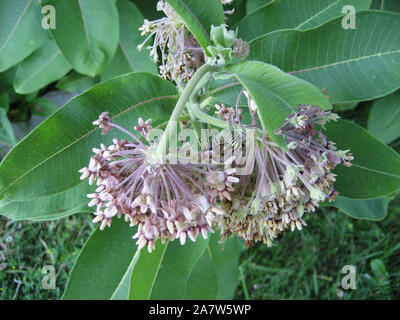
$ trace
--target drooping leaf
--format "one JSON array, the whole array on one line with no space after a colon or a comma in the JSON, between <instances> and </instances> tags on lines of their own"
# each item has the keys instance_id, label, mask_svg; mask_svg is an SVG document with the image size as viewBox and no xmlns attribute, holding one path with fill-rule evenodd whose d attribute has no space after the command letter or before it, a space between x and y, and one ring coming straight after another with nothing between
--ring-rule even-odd
<instances>
[{"instance_id":1,"label":"drooping leaf","mask_svg":"<svg viewBox=\"0 0 400 320\"><path fill-rule=\"evenodd\" d=\"M335 168L334 173L337 174L335 185L335 189L339 191L341 196L354 199L371 199L386 196L400 189L400 155L374 137L361 127L347 120L338 120L337 122L331 121L326 126L327 130L326 133L329 140L336 142L337 148L343 150L350 149L353 154L354 159L350 168L340 165Z\"/></svg>"},{"instance_id":2,"label":"drooping leaf","mask_svg":"<svg viewBox=\"0 0 400 320\"><path fill-rule=\"evenodd\" d=\"M276 30L285 29L307 30L318 26L334 18L342 15L342 8L346 5L350 4L348 0L281 0L277 1L273 1L267 5L264 5L244 18L237 26L239 37L248 41ZM369 9L372 0L352 0L351 5L358 11Z\"/></svg>"},{"instance_id":3,"label":"drooping leaf","mask_svg":"<svg viewBox=\"0 0 400 320\"><path fill-rule=\"evenodd\" d=\"M132 273L129 298L134 300L141 299L149 300L160 299L164 300L177 299L183 299L185 295L187 283L195 265L207 248L208 240L199 236L195 242L189 240L182 246L178 240L167 242L163 245L158 241L156 244L156 248L150 255L146 250L141 250L139 258L134 267Z\"/></svg>"},{"instance_id":4,"label":"drooping leaf","mask_svg":"<svg viewBox=\"0 0 400 320\"><path fill-rule=\"evenodd\" d=\"M375 101L369 113L368 124L368 131L369 131L384 143L389 143L396 139L396 138L400 137L400 91L396 91L396 92L392 94L382 98Z\"/></svg>"},{"instance_id":5,"label":"drooping leaf","mask_svg":"<svg viewBox=\"0 0 400 320\"><path fill-rule=\"evenodd\" d=\"M273 64L287 72L312 83L318 87L327 89L333 103L369 100L386 95L400 87L400 32L400 14L380 11L364 11L356 14L356 29L344 29L341 24L342 18L335 19L317 28L306 31L288 30L277 31L250 41L250 58Z\"/></svg>"},{"instance_id":6,"label":"drooping leaf","mask_svg":"<svg viewBox=\"0 0 400 320\"><path fill-rule=\"evenodd\" d=\"M53 39L49 39L44 42L42 46L26 59L18 66L14 82L14 87L16 92L22 94L26 94L34 92L44 87L52 82L60 79L71 70L71 66L65 58Z\"/></svg>"},{"instance_id":7,"label":"drooping leaf","mask_svg":"<svg viewBox=\"0 0 400 320\"><path fill-rule=\"evenodd\" d=\"M310 104L319 106L323 109L330 109L331 105L322 92L307 82L285 73L281 70L274 66L257 61L250 61L239 64L230 66L226 68L227 71L233 73L243 86L251 95L260 111L261 120L266 129L273 139L283 147L286 147L282 136L275 135L274 131L281 126L288 114L295 112L298 105L305 104Z\"/></svg>"},{"instance_id":8,"label":"drooping leaf","mask_svg":"<svg viewBox=\"0 0 400 320\"><path fill-rule=\"evenodd\" d=\"M171 83L149 73L132 73L99 84L72 99L56 112L42 123L12 150L7 155L0 165L0 196L7 194L8 199L17 200L26 200L53 194L64 191L80 183L78 170L86 165L92 153L91 148L100 146L100 143L110 144L113 138L127 137L116 130L112 131L106 136L101 136L99 129L91 124L103 111L109 111L115 122L129 129L137 123L137 118L141 117L145 119L152 118L154 125L167 121L176 99L176 89ZM30 187L35 184L35 188Z\"/></svg>"},{"instance_id":9,"label":"drooping leaf","mask_svg":"<svg viewBox=\"0 0 400 320\"><path fill-rule=\"evenodd\" d=\"M12 1L6 0L0 0L0 73L7 69L20 62L34 51L41 46L44 41L48 36L48 33L42 28L41 21L43 17L41 14L41 8L37 1L33 0L16 0Z\"/></svg>"},{"instance_id":10,"label":"drooping leaf","mask_svg":"<svg viewBox=\"0 0 400 320\"><path fill-rule=\"evenodd\" d=\"M207 48L210 44L210 38L209 34L211 29L211 25L218 26L224 23L224 16L222 4L220 1L210 0L204 0L200 1L196 0L165 0L177 13L184 21L186 26L206 52L208 54Z\"/></svg>"},{"instance_id":11,"label":"drooping leaf","mask_svg":"<svg viewBox=\"0 0 400 320\"><path fill-rule=\"evenodd\" d=\"M390 199L386 198L381 198L365 200L356 200L343 197L337 196L333 203L327 203L323 206L332 206L337 208L344 212L350 216L357 219L362 219L375 221L382 220L387 214L387 209Z\"/></svg>"},{"instance_id":12,"label":"drooping leaf","mask_svg":"<svg viewBox=\"0 0 400 320\"><path fill-rule=\"evenodd\" d=\"M107 80L119 75L131 72L149 72L157 74L157 65L150 59L148 50L138 51L137 46L142 43L144 39L140 34L138 28L142 26L144 19L143 15L133 3L127 0L118 0L117 5L120 22L120 37L116 54L111 64L101 75L103 80Z\"/></svg>"},{"instance_id":13,"label":"drooping leaf","mask_svg":"<svg viewBox=\"0 0 400 320\"><path fill-rule=\"evenodd\" d=\"M57 0L45 0L44 5L54 5L57 14L56 19L57 25L55 29L51 29L51 33L65 57L77 72L91 76L95 76L105 69L112 60L118 45L119 31L119 24L117 8L114 0L73 0L69 1Z\"/></svg>"},{"instance_id":14,"label":"drooping leaf","mask_svg":"<svg viewBox=\"0 0 400 320\"><path fill-rule=\"evenodd\" d=\"M57 84L56 87L57 88L64 91L71 92L75 92L84 91L88 89L94 85L99 81L96 77L91 77L84 75L82 75L74 71L68 75L60 80Z\"/></svg>"},{"instance_id":15,"label":"drooping leaf","mask_svg":"<svg viewBox=\"0 0 400 320\"><path fill-rule=\"evenodd\" d=\"M85 244L72 270L62 299L67 300L77 300L110 299L120 290L121 282L135 260L136 246L131 237L135 233L135 229L129 227L129 223L123 221L123 219L114 219L110 228L107 228L102 231L98 229L94 232Z\"/></svg>"},{"instance_id":16,"label":"drooping leaf","mask_svg":"<svg viewBox=\"0 0 400 320\"><path fill-rule=\"evenodd\" d=\"M7 200L7 199L0 200L0 214L14 220L28 220L43 221L61 218L72 214L84 212L92 212L93 210L87 206L88 202L86 194L94 192L94 188L85 183L82 183L66 191L52 195L32 200L20 201Z\"/></svg>"}]
</instances>

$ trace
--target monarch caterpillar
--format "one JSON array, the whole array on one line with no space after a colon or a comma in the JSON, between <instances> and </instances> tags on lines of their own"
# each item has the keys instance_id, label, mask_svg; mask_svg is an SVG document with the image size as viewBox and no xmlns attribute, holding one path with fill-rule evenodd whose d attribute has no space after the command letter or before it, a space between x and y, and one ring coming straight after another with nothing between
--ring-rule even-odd
<instances>
[{"instance_id":1,"label":"monarch caterpillar","mask_svg":"<svg viewBox=\"0 0 400 320\"><path fill-rule=\"evenodd\" d=\"M242 146L242 141L240 141L236 140L232 131L224 130L210 140L210 139L201 142L200 145L201 150L204 151L211 150L213 146L218 146L227 144L235 149L236 149L241 146Z\"/></svg>"}]
</instances>

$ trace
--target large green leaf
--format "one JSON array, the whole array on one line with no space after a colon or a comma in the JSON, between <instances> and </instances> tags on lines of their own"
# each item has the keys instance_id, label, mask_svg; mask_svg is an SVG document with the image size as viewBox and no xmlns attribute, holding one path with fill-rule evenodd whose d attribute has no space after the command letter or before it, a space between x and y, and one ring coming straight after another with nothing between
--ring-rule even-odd
<instances>
[{"instance_id":1,"label":"large green leaf","mask_svg":"<svg viewBox=\"0 0 400 320\"><path fill-rule=\"evenodd\" d=\"M123 221L123 219L114 219L110 228L107 228L102 231L98 229L93 233L82 249L78 258L71 272L63 297L64 300L75 299L83 300L92 299L110 299L116 295L121 298L124 288L124 284L123 280L126 273L130 271L131 265L135 260L136 247L135 243L131 238L136 229L129 227L129 223Z\"/></svg>"},{"instance_id":2,"label":"large green leaf","mask_svg":"<svg viewBox=\"0 0 400 320\"><path fill-rule=\"evenodd\" d=\"M224 23L224 15L221 1L211 0L204 0L200 1L196 0L165 0L177 13L184 21L186 26L198 41L205 51L208 52L206 48L210 45L210 38L209 34L211 29L211 25L219 26Z\"/></svg>"},{"instance_id":3,"label":"large green leaf","mask_svg":"<svg viewBox=\"0 0 400 320\"><path fill-rule=\"evenodd\" d=\"M400 91L396 91L396 92L388 96L382 98L375 101L370 111L368 121L368 130L379 139L385 143L389 143L396 139L396 138L400 137Z\"/></svg>"},{"instance_id":4,"label":"large green leaf","mask_svg":"<svg viewBox=\"0 0 400 320\"><path fill-rule=\"evenodd\" d=\"M11 150L0 165L0 194L11 200L26 200L62 192L80 183L78 170L87 164L92 153L91 148L99 146L101 142L111 144L112 138L125 137L117 129L105 136L101 136L99 129L91 124L104 111L109 111L115 122L129 129L136 125L138 116L146 119L152 117L154 125L167 121L176 99L176 89L171 83L151 74L145 73L132 73L96 85L89 90L72 99L40 125Z\"/></svg>"},{"instance_id":5,"label":"large green leaf","mask_svg":"<svg viewBox=\"0 0 400 320\"><path fill-rule=\"evenodd\" d=\"M26 59L18 66L14 82L14 88L17 93L22 94L28 94L36 91L44 87L54 81L58 80L71 70L71 66L65 58L56 44L53 39L47 39L42 46Z\"/></svg>"},{"instance_id":6,"label":"large green leaf","mask_svg":"<svg viewBox=\"0 0 400 320\"><path fill-rule=\"evenodd\" d=\"M357 200L345 198L338 195L333 203L324 203L323 206L332 206L337 208L344 212L350 216L357 219L362 219L375 221L382 220L387 214L387 210L390 199L386 198L381 198L365 200Z\"/></svg>"},{"instance_id":7,"label":"large green leaf","mask_svg":"<svg viewBox=\"0 0 400 320\"><path fill-rule=\"evenodd\" d=\"M20 62L38 48L39 48L49 34L42 28L41 21L43 16L41 14L41 8L37 1L33 0L0 0L0 72L5 70Z\"/></svg>"},{"instance_id":8,"label":"large green leaf","mask_svg":"<svg viewBox=\"0 0 400 320\"><path fill-rule=\"evenodd\" d=\"M361 127L347 120L339 120L336 122L330 121L326 126L329 140L336 142L338 149L345 150L349 148L355 157L350 168L341 165L336 167L334 171L337 175L335 185L335 189L339 191L342 196L354 199L371 199L385 196L400 189L400 155L374 137Z\"/></svg>"},{"instance_id":9,"label":"large green leaf","mask_svg":"<svg viewBox=\"0 0 400 320\"><path fill-rule=\"evenodd\" d=\"M288 114L295 112L298 105L305 104L310 104L319 106L323 109L330 109L331 105L324 95L312 85L307 82L285 73L276 67L259 61L250 61L231 66L226 68L227 71L233 73L250 94L254 100L260 111L260 116L264 126L273 139L283 147L285 146L283 137L275 135L274 131L281 126Z\"/></svg>"},{"instance_id":10,"label":"large green leaf","mask_svg":"<svg viewBox=\"0 0 400 320\"><path fill-rule=\"evenodd\" d=\"M313 28L322 24L338 16L342 16L342 8L346 5L350 4L348 0L275 0L268 4L261 7L247 16L237 25L239 37L246 40L250 40L273 31L281 29L290 29L305 30ZM369 9L372 0L354 0L350 3L357 11Z\"/></svg>"},{"instance_id":11,"label":"large green leaf","mask_svg":"<svg viewBox=\"0 0 400 320\"><path fill-rule=\"evenodd\" d=\"M156 244L156 248L150 255L146 250L141 250L139 258L134 267L132 273L129 298L136 300L148 299L152 300L157 299L168 300L173 299L177 300L184 299L188 280L197 262L207 248L208 240L199 236L195 242L189 240L182 246L178 240L167 242L163 245L158 241Z\"/></svg>"},{"instance_id":12,"label":"large green leaf","mask_svg":"<svg viewBox=\"0 0 400 320\"><path fill-rule=\"evenodd\" d=\"M273 64L287 72L314 84L320 88L324 87L328 90L333 102L343 102L362 101L384 96L400 87L400 33L400 14L380 11L365 11L356 14L356 29L343 29L341 22L342 18L335 19L317 28L306 31L288 30L277 31L255 39L251 41L250 58Z\"/></svg>"},{"instance_id":13,"label":"large green leaf","mask_svg":"<svg viewBox=\"0 0 400 320\"><path fill-rule=\"evenodd\" d=\"M43 3L55 6L56 12L56 21L57 25L55 29L50 30L65 57L77 72L91 76L98 74L111 62L117 48L119 35L119 24L117 8L114 0L72 0L68 1L58 0L48 0Z\"/></svg>"},{"instance_id":14,"label":"large green leaf","mask_svg":"<svg viewBox=\"0 0 400 320\"><path fill-rule=\"evenodd\" d=\"M61 218L75 213L84 212L92 212L93 210L87 206L88 200L86 194L94 192L94 189L85 182L64 192L32 200L21 201L5 200L7 199L0 200L0 214L14 220L39 220L41 221Z\"/></svg>"}]
</instances>

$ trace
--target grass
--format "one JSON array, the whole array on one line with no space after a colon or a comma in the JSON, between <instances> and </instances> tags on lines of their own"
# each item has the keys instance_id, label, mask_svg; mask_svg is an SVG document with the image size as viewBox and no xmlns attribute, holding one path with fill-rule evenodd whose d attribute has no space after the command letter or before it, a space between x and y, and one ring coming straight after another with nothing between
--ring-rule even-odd
<instances>
[{"instance_id":1,"label":"grass","mask_svg":"<svg viewBox=\"0 0 400 320\"><path fill-rule=\"evenodd\" d=\"M59 299L62 294L70 271L78 255L81 248L94 228L88 215L84 214L47 222L12 221L4 217L0 217L0 299ZM55 267L56 277L56 289L47 290L42 287L42 280L46 274L41 273L44 265L51 265Z\"/></svg>"},{"instance_id":2,"label":"grass","mask_svg":"<svg viewBox=\"0 0 400 320\"><path fill-rule=\"evenodd\" d=\"M334 209L324 209L315 215L309 215L306 220L308 225L303 231L287 232L280 237L273 248L268 248L260 244L242 252L240 270L243 278L235 296L240 299L394 299L398 299L400 295L400 245L398 231L400 224L400 196L398 196L391 202L388 215L384 220L377 222L353 219ZM356 267L356 290L344 290L340 285L345 274L340 273L344 265L352 265ZM372 270L371 265L372 260L382 268L382 272Z\"/></svg>"}]
</instances>

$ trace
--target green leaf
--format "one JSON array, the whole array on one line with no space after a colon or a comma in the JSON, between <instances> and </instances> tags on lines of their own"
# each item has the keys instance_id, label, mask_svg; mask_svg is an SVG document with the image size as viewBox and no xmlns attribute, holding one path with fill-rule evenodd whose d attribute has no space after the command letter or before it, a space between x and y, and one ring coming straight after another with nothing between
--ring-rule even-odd
<instances>
[{"instance_id":1,"label":"green leaf","mask_svg":"<svg viewBox=\"0 0 400 320\"><path fill-rule=\"evenodd\" d=\"M386 95L400 87L400 31L400 14L378 11L364 11L356 14L356 29L343 29L340 18L331 21L317 28L306 31L288 30L277 31L255 39L250 42L250 58L275 65L287 72L312 83L320 88L326 88L329 92L333 103L344 102L365 101Z\"/></svg>"},{"instance_id":2,"label":"green leaf","mask_svg":"<svg viewBox=\"0 0 400 320\"><path fill-rule=\"evenodd\" d=\"M281 136L275 135L274 131L281 126L288 114L295 112L298 105L305 104L310 104L319 106L323 109L330 109L331 105L322 92L307 82L285 73L274 66L257 61L250 61L227 67L227 71L232 72L249 93L254 100L260 111L261 120L266 129L273 139L285 149L285 139Z\"/></svg>"},{"instance_id":3,"label":"green leaf","mask_svg":"<svg viewBox=\"0 0 400 320\"><path fill-rule=\"evenodd\" d=\"M220 290L221 299L228 300L232 300L238 283L239 275L239 263L240 243L236 237L234 236L226 240L223 246L223 250L221 250L219 243L219 234L217 232L211 235L208 249L208 253L210 256L215 269Z\"/></svg>"},{"instance_id":4,"label":"green leaf","mask_svg":"<svg viewBox=\"0 0 400 320\"><path fill-rule=\"evenodd\" d=\"M144 17L133 3L127 0L118 0L117 5L120 22L120 38L118 44L118 48L113 60L109 66L101 75L102 80L107 80L116 76L132 72L149 72L157 74L157 65L151 61L147 50L138 51L137 46L143 42L143 39L138 28L142 26L144 19Z\"/></svg>"},{"instance_id":5,"label":"green leaf","mask_svg":"<svg viewBox=\"0 0 400 320\"><path fill-rule=\"evenodd\" d=\"M230 4L224 5L223 8L225 11L229 11L233 13L229 13L225 14L226 18L226 22L225 22L228 26L232 26L236 24L243 19L246 14L246 5L247 1L245 0L235 0Z\"/></svg>"},{"instance_id":6,"label":"green leaf","mask_svg":"<svg viewBox=\"0 0 400 320\"><path fill-rule=\"evenodd\" d=\"M102 231L98 229L94 232L85 244L72 270L62 299L67 300L74 299L84 300L91 299L110 299L114 295L121 294L122 281L125 275L129 270L134 259L136 251L136 247L135 243L131 238L136 229L129 227L129 223L123 221L123 219L114 219L110 228L107 228Z\"/></svg>"},{"instance_id":7,"label":"green leaf","mask_svg":"<svg viewBox=\"0 0 400 320\"><path fill-rule=\"evenodd\" d=\"M333 106L333 110L336 112L341 112L355 109L359 103L360 102L352 102L348 103L344 103L334 104Z\"/></svg>"},{"instance_id":8,"label":"green leaf","mask_svg":"<svg viewBox=\"0 0 400 320\"><path fill-rule=\"evenodd\" d=\"M371 9L383 10L388 11L399 12L400 14L400 2L397 0L373 0L372 2Z\"/></svg>"},{"instance_id":9,"label":"green leaf","mask_svg":"<svg viewBox=\"0 0 400 320\"><path fill-rule=\"evenodd\" d=\"M31 102L30 108L32 113L39 116L48 116L58 110L58 106L49 100L44 98L39 97L35 99Z\"/></svg>"},{"instance_id":10,"label":"green leaf","mask_svg":"<svg viewBox=\"0 0 400 320\"><path fill-rule=\"evenodd\" d=\"M0 72L5 70L20 62L34 51L41 46L44 41L48 36L48 33L42 28L41 23L42 18L40 5L34 0L16 0L12 1L6 0L0 0Z\"/></svg>"},{"instance_id":11,"label":"green leaf","mask_svg":"<svg viewBox=\"0 0 400 320\"><path fill-rule=\"evenodd\" d=\"M145 0L147 1L139 0L132 0L132 1L138 8L143 15L143 16L149 20L155 20L163 17L164 16L162 12L155 9L159 0Z\"/></svg>"},{"instance_id":12,"label":"green leaf","mask_svg":"<svg viewBox=\"0 0 400 320\"><path fill-rule=\"evenodd\" d=\"M139 258L134 267L132 273L129 298L135 300L154 300L158 299L167 300L173 299L177 300L185 298L187 282L197 262L207 248L208 240L199 236L195 242L187 240L186 244L182 246L178 240L167 242L163 245L158 241L155 249L150 255L146 250L141 250Z\"/></svg>"},{"instance_id":13,"label":"green leaf","mask_svg":"<svg viewBox=\"0 0 400 320\"><path fill-rule=\"evenodd\" d=\"M224 23L224 14L222 5L220 1L210 0L204 0L200 1L196 0L165 0L177 13L184 21L186 26L206 52L208 54L207 48L210 44L210 39L209 34L211 29L211 25L218 26Z\"/></svg>"},{"instance_id":14,"label":"green leaf","mask_svg":"<svg viewBox=\"0 0 400 320\"><path fill-rule=\"evenodd\" d=\"M247 0L246 3L246 14L249 15L249 14L263 6L264 6L272 2L272 0Z\"/></svg>"},{"instance_id":15,"label":"green leaf","mask_svg":"<svg viewBox=\"0 0 400 320\"><path fill-rule=\"evenodd\" d=\"M119 24L117 8L114 0L73 0L69 1L57 0L48 0L43 4L55 6L56 12L56 28L50 30L53 36L65 57L76 71L82 74L93 76L98 74L105 69L112 60L118 45L119 31Z\"/></svg>"},{"instance_id":16,"label":"green leaf","mask_svg":"<svg viewBox=\"0 0 400 320\"><path fill-rule=\"evenodd\" d=\"M71 70L71 66L65 58L54 41L55 40L47 39L42 46L26 59L18 66L14 82L14 88L17 93L22 94L26 94L34 92L44 87L54 81L58 80Z\"/></svg>"},{"instance_id":17,"label":"green leaf","mask_svg":"<svg viewBox=\"0 0 400 320\"><path fill-rule=\"evenodd\" d=\"M340 196L336 196L334 203L324 203L323 206L332 206L337 208L344 212L350 216L357 219L362 219L376 221L382 220L387 214L387 210L390 199L386 198L380 198L365 200L356 200L347 198Z\"/></svg>"},{"instance_id":18,"label":"green leaf","mask_svg":"<svg viewBox=\"0 0 400 320\"><path fill-rule=\"evenodd\" d=\"M2 93L4 94L0 94L0 108L2 108L7 112L9 111L10 103L9 98L7 93Z\"/></svg>"},{"instance_id":19,"label":"green leaf","mask_svg":"<svg viewBox=\"0 0 400 320\"><path fill-rule=\"evenodd\" d=\"M361 127L349 121L343 120L338 120L337 122L331 121L326 126L327 129L326 134L329 140L336 142L337 148L343 150L350 149L353 154L354 159L350 168L340 165L335 168L334 173L337 174L335 185L335 189L344 197L355 199L371 199L386 196L400 189L400 156L392 149L378 140Z\"/></svg>"},{"instance_id":20,"label":"green leaf","mask_svg":"<svg viewBox=\"0 0 400 320\"><path fill-rule=\"evenodd\" d=\"M64 192L58 193L54 195L39 198L34 200L18 201L8 200L4 199L0 201L0 214L14 220L28 220L43 221L61 218L73 214L83 212L90 212L94 211L87 207L88 201L86 194L93 192L95 188L89 185L85 182Z\"/></svg>"},{"instance_id":21,"label":"green leaf","mask_svg":"<svg viewBox=\"0 0 400 320\"><path fill-rule=\"evenodd\" d=\"M346 5L350 4L348 0L278 0L270 3L261 7L247 16L237 25L239 37L245 40L251 40L259 36L281 29L288 29L307 30L318 26L334 18L342 15L342 8ZM358 11L369 9L372 0L352 0L351 5Z\"/></svg>"},{"instance_id":22,"label":"green leaf","mask_svg":"<svg viewBox=\"0 0 400 320\"><path fill-rule=\"evenodd\" d=\"M98 82L96 77L91 77L84 75L82 75L74 71L71 72L71 73L63 78L57 83L56 88L65 91L73 93L74 92L85 91L93 86Z\"/></svg>"},{"instance_id":23,"label":"green leaf","mask_svg":"<svg viewBox=\"0 0 400 320\"><path fill-rule=\"evenodd\" d=\"M219 285L215 269L208 250L206 250L198 260L193 269L187 282L186 287L185 295L184 300L207 300L222 299Z\"/></svg>"},{"instance_id":24,"label":"green leaf","mask_svg":"<svg viewBox=\"0 0 400 320\"><path fill-rule=\"evenodd\" d=\"M229 300L233 299L234 294L238 281L239 244L238 238L234 237L227 239L221 248L219 244L219 232L211 234L207 249L199 259L195 266L187 283L185 298L190 300L219 299Z\"/></svg>"},{"instance_id":25,"label":"green leaf","mask_svg":"<svg viewBox=\"0 0 400 320\"><path fill-rule=\"evenodd\" d=\"M368 131L369 131L384 143L389 143L396 139L400 136L400 91L396 91L396 92L392 94L382 98L375 101L369 113L368 122Z\"/></svg>"},{"instance_id":26,"label":"green leaf","mask_svg":"<svg viewBox=\"0 0 400 320\"><path fill-rule=\"evenodd\" d=\"M106 136L101 136L99 129L91 124L101 113L108 110L116 123L130 129L137 123L137 118L141 117L145 119L152 118L155 126L168 120L173 107L176 101L176 89L171 83L151 74L145 73L132 73L96 85L87 91L73 98L60 109L48 118L11 150L0 164L0 196L7 195L8 199L15 200L26 200L49 195L64 191L80 183L78 170L87 164L92 153L91 148L100 146L100 143L111 144L113 138L121 138L127 136L115 130Z\"/></svg>"},{"instance_id":27,"label":"green leaf","mask_svg":"<svg viewBox=\"0 0 400 320\"><path fill-rule=\"evenodd\" d=\"M6 109L2 107L0 107L0 142L1 142L9 146L13 146L17 143L17 139L14 132L13 128L8 118Z\"/></svg>"}]
</instances>

